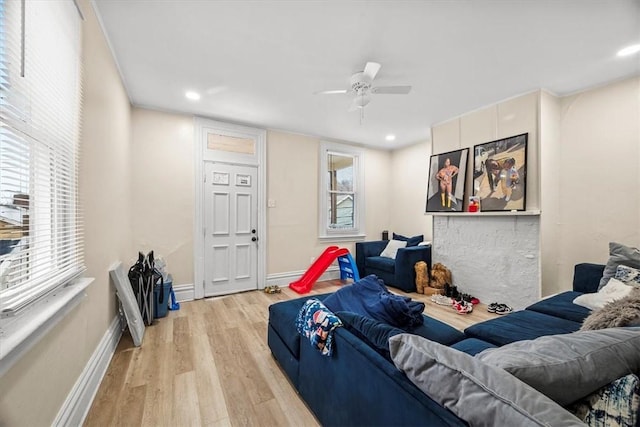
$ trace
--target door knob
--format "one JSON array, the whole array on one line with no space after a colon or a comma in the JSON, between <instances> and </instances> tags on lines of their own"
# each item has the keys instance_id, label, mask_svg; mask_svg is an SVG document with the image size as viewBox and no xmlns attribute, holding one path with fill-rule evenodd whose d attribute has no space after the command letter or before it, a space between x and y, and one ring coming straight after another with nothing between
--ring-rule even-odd
<instances>
[{"instance_id":1,"label":"door knob","mask_svg":"<svg viewBox=\"0 0 640 427\"><path fill-rule=\"evenodd\" d=\"M255 234L256 233L256 229L252 229L251 232L251 233Z\"/></svg>"},{"instance_id":2,"label":"door knob","mask_svg":"<svg viewBox=\"0 0 640 427\"><path fill-rule=\"evenodd\" d=\"M251 240L253 241L251 242L255 242L259 239L258 238L254 236Z\"/></svg>"}]
</instances>

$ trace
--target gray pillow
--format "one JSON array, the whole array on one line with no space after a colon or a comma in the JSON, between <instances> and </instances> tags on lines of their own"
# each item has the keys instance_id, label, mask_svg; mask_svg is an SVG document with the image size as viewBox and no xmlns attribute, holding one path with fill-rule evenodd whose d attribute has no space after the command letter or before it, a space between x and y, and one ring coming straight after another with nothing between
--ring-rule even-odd
<instances>
[{"instance_id":1,"label":"gray pillow","mask_svg":"<svg viewBox=\"0 0 640 427\"><path fill-rule=\"evenodd\" d=\"M389 339L391 355L394 364L420 389L433 400L450 410L460 418L474 426L585 426L582 422L559 405L529 386L503 370L483 363L477 359L462 352L412 334L399 334Z\"/></svg>"},{"instance_id":2,"label":"gray pillow","mask_svg":"<svg viewBox=\"0 0 640 427\"><path fill-rule=\"evenodd\" d=\"M531 340L514 342L499 348L489 349L479 353L475 357L488 364L505 369L505 370L564 406L588 395L617 379L631 373L640 372L640 328L612 328L592 331L581 331L568 334L546 336Z\"/></svg>"},{"instance_id":3,"label":"gray pillow","mask_svg":"<svg viewBox=\"0 0 640 427\"><path fill-rule=\"evenodd\" d=\"M598 289L599 290L606 285L610 278L615 277L617 266L621 264L636 268L640 268L640 250L637 248L629 247L619 243L611 242L609 244L609 250L610 256L603 273L603 276L600 281Z\"/></svg>"}]
</instances>

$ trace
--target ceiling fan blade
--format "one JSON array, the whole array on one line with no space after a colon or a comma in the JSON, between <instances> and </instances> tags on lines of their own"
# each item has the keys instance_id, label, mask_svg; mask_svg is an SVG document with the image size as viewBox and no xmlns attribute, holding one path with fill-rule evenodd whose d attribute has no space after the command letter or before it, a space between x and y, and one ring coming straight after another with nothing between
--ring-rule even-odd
<instances>
[{"instance_id":1,"label":"ceiling fan blade","mask_svg":"<svg viewBox=\"0 0 640 427\"><path fill-rule=\"evenodd\" d=\"M381 67L381 64L374 62L367 62L367 63L363 72L365 76L367 76L372 82L374 79Z\"/></svg>"},{"instance_id":2,"label":"ceiling fan blade","mask_svg":"<svg viewBox=\"0 0 640 427\"><path fill-rule=\"evenodd\" d=\"M376 94L407 94L411 91L412 87L410 86L381 86L379 87L375 87L371 88L371 93Z\"/></svg>"},{"instance_id":3,"label":"ceiling fan blade","mask_svg":"<svg viewBox=\"0 0 640 427\"><path fill-rule=\"evenodd\" d=\"M346 89L342 89L344 90L333 90L319 91L313 93L315 94L344 94L348 93L348 90Z\"/></svg>"}]
</instances>

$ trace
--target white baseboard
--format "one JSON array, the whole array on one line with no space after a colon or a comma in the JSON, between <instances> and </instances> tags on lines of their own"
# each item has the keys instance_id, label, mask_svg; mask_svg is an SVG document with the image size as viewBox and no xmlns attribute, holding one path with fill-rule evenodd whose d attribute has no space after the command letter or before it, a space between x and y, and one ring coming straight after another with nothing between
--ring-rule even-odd
<instances>
[{"instance_id":1,"label":"white baseboard","mask_svg":"<svg viewBox=\"0 0 640 427\"><path fill-rule=\"evenodd\" d=\"M52 425L55 426L77 426L82 425L88 413L92 403L118 344L122 333L120 319L117 315L112 321L108 329L99 343L91 357L59 411Z\"/></svg>"},{"instance_id":2,"label":"white baseboard","mask_svg":"<svg viewBox=\"0 0 640 427\"><path fill-rule=\"evenodd\" d=\"M193 301L195 298L195 292L193 284L182 284L180 285L173 285L173 289L176 297L176 302Z\"/></svg>"},{"instance_id":3,"label":"white baseboard","mask_svg":"<svg viewBox=\"0 0 640 427\"><path fill-rule=\"evenodd\" d=\"M292 282L299 279L307 270L302 270L300 271L287 272L271 274L267 276L267 286L279 285L280 287L287 286ZM329 267L318 279L318 281L340 279L340 272L339 267Z\"/></svg>"}]
</instances>

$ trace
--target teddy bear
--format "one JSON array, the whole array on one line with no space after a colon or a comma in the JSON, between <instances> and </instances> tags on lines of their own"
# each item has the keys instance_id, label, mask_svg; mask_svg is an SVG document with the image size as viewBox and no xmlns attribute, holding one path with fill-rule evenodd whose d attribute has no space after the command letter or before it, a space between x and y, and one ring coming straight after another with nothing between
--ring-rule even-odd
<instances>
[{"instance_id":1,"label":"teddy bear","mask_svg":"<svg viewBox=\"0 0 640 427\"><path fill-rule=\"evenodd\" d=\"M440 263L433 264L431 271L431 278L429 286L439 291L437 292L441 294L447 284L450 285L452 284L452 280L451 271L447 267Z\"/></svg>"},{"instance_id":2,"label":"teddy bear","mask_svg":"<svg viewBox=\"0 0 640 427\"><path fill-rule=\"evenodd\" d=\"M418 261L414 266L416 277L415 283L416 285L416 292L421 294L425 293L425 289L429 288L429 282L428 267L426 262L422 261Z\"/></svg>"}]
</instances>

